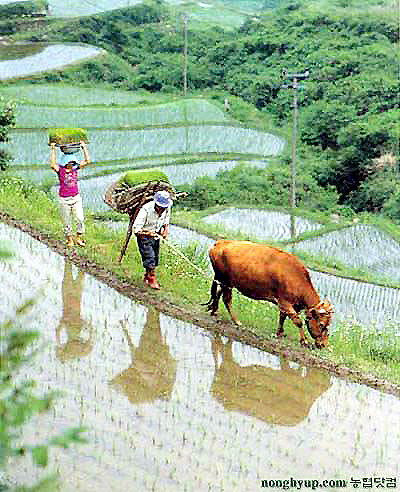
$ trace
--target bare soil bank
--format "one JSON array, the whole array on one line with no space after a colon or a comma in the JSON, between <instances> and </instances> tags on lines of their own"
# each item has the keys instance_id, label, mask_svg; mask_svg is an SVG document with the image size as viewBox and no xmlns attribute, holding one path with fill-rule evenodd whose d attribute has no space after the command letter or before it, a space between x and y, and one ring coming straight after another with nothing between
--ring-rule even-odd
<instances>
[{"instance_id":1,"label":"bare soil bank","mask_svg":"<svg viewBox=\"0 0 400 492\"><path fill-rule=\"evenodd\" d=\"M233 323L216 319L205 313L194 313L189 309L162 298L162 292L155 292L147 288L142 288L134 284L127 279L120 279L114 273L95 263L76 251L67 250L63 241L57 240L25 223L12 217L0 211L0 221L17 228L46 244L50 249L68 258L81 269L95 277L123 295L143 304L150 304L168 316L192 323L207 330L211 333L223 335L239 342L244 343L275 355L284 356L288 359L302 365L320 368L328 371L338 377L362 384L396 396L400 397L400 384L395 384L338 364L323 358L317 351L288 345L285 341L273 338L261 337L242 327L237 327Z\"/></svg>"}]
</instances>

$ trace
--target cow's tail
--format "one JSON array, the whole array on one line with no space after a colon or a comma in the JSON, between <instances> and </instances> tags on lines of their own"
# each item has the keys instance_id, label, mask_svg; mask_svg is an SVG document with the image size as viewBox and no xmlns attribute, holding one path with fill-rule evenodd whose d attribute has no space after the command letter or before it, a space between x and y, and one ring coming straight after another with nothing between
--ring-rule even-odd
<instances>
[{"instance_id":1,"label":"cow's tail","mask_svg":"<svg viewBox=\"0 0 400 492\"><path fill-rule=\"evenodd\" d=\"M221 285L219 281L214 278L211 287L210 299L205 303L201 303L202 306L207 306L207 309L215 311L218 306L218 301L222 291Z\"/></svg>"}]
</instances>

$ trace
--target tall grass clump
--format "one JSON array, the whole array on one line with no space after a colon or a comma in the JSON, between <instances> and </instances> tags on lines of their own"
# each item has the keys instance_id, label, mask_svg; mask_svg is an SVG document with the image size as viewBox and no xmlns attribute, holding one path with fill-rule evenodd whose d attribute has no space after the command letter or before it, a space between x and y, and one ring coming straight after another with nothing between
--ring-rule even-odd
<instances>
[{"instance_id":1,"label":"tall grass clump","mask_svg":"<svg viewBox=\"0 0 400 492\"><path fill-rule=\"evenodd\" d=\"M393 326L380 327L372 331L372 327L366 328L352 321L341 323L337 329L330 337L330 343L336 358L347 365L354 366L360 370L373 373L380 377L383 377L394 381L398 381L400 377L400 337L395 331Z\"/></svg>"},{"instance_id":2,"label":"tall grass clump","mask_svg":"<svg viewBox=\"0 0 400 492\"><path fill-rule=\"evenodd\" d=\"M0 173L0 209L18 219L20 219L37 226L48 232L57 233L57 229L61 230L60 224L61 222L57 203L54 197L32 184L16 176L6 173Z\"/></svg>"}]
</instances>

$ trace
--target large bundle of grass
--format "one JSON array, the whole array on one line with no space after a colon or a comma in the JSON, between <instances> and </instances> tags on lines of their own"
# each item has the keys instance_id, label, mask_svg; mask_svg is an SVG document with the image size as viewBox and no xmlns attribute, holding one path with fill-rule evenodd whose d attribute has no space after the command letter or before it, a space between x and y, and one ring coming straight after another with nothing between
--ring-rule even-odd
<instances>
[{"instance_id":1,"label":"large bundle of grass","mask_svg":"<svg viewBox=\"0 0 400 492\"><path fill-rule=\"evenodd\" d=\"M87 130L80 128L52 128L48 130L49 140L49 144L54 143L58 146L62 146L70 144L78 144L81 140L87 143L88 141Z\"/></svg>"},{"instance_id":2,"label":"large bundle of grass","mask_svg":"<svg viewBox=\"0 0 400 492\"><path fill-rule=\"evenodd\" d=\"M129 171L122 176L118 181L109 187L104 196L105 203L115 210L121 213L128 213L131 217L137 212L140 207L152 200L156 192L162 190L168 191L173 201L177 196L175 190L169 182L167 175L158 169L151 169L147 170L137 170Z\"/></svg>"}]
</instances>

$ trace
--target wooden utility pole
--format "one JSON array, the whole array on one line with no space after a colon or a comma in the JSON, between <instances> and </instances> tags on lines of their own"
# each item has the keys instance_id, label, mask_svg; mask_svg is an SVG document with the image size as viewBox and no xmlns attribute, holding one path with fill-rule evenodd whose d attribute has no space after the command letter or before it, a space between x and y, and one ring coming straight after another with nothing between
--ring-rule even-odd
<instances>
[{"instance_id":1,"label":"wooden utility pole","mask_svg":"<svg viewBox=\"0 0 400 492\"><path fill-rule=\"evenodd\" d=\"M183 72L184 92L184 96L188 95L187 94L187 77L188 55L188 16L186 13L183 15L184 25L184 63Z\"/></svg>"}]
</instances>

